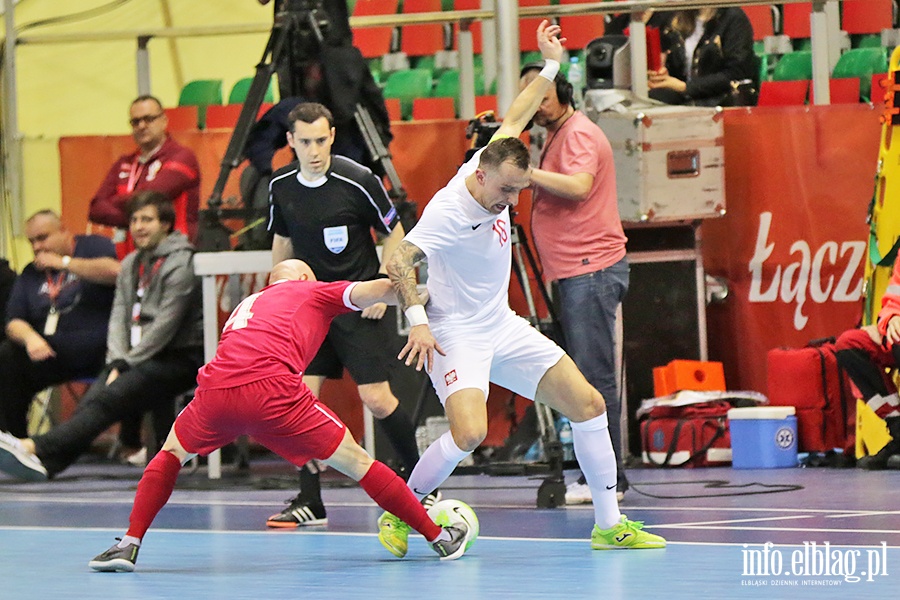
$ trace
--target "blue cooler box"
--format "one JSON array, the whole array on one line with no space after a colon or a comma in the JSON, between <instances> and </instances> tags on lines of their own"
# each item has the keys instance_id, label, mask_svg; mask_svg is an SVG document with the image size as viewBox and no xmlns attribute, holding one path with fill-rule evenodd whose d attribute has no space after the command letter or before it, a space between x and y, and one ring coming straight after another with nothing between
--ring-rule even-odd
<instances>
[{"instance_id":1,"label":"blue cooler box","mask_svg":"<svg viewBox=\"0 0 900 600\"><path fill-rule=\"evenodd\" d=\"M788 406L768 407L735 408L728 411L728 417L732 448L732 467L739 469L780 468L796 467L798 463L798 451L797 422L794 407Z\"/></svg>"}]
</instances>

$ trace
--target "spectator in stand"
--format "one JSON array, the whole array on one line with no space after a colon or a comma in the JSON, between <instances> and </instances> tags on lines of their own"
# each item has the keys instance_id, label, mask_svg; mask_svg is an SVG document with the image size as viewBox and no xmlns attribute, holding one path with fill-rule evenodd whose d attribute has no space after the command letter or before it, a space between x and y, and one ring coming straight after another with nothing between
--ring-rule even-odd
<instances>
[{"instance_id":1,"label":"spectator in stand","mask_svg":"<svg viewBox=\"0 0 900 600\"><path fill-rule=\"evenodd\" d=\"M173 202L175 214L174 230L185 233L191 241L196 238L200 180L198 160L191 150L179 144L166 134L168 121L160 101L151 95L141 95L132 102L130 110L130 122L133 137L138 149L117 159L110 169L90 204L89 221L118 229L114 241L127 243L118 249L121 257L135 248L127 236L127 229L129 225L126 203L135 192L149 190L161 192Z\"/></svg>"},{"instance_id":2,"label":"spectator in stand","mask_svg":"<svg viewBox=\"0 0 900 600\"><path fill-rule=\"evenodd\" d=\"M751 22L740 7L722 8L707 8L675 11L671 19L661 27L661 43L664 54L664 66L659 70L648 73L651 98L670 104L685 104L701 106L726 106L755 105L759 81L759 64L753 50L753 32Z\"/></svg>"},{"instance_id":3,"label":"spectator in stand","mask_svg":"<svg viewBox=\"0 0 900 600\"><path fill-rule=\"evenodd\" d=\"M12 288L4 322L7 339L0 344L0 428L20 437L26 436L26 415L33 396L43 388L75 379L94 378L104 365L107 331L113 299L115 281L120 269L113 245L107 238L94 235L76 236L66 229L55 212L42 209L25 222L25 232L34 252L34 261L26 266Z\"/></svg>"},{"instance_id":4,"label":"spectator in stand","mask_svg":"<svg viewBox=\"0 0 900 600\"><path fill-rule=\"evenodd\" d=\"M138 249L124 259L117 279L107 341L107 363L94 384L83 397L72 417L45 434L20 440L8 433L0 432L0 470L27 480L44 480L64 470L89 448L95 437L113 424L127 417L160 407L169 407L170 418L156 434L164 439L175 418L172 404L174 396L192 388L203 359L200 289L193 270L193 248L184 234L173 230L176 215L171 202L160 192L144 191L129 200L130 232ZM27 451L27 460L20 460L22 447Z\"/></svg>"}]
</instances>

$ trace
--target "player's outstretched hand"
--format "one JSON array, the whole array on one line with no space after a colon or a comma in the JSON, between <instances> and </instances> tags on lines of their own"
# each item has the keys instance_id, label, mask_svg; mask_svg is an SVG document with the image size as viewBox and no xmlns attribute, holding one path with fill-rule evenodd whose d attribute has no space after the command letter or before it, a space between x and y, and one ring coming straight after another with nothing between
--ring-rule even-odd
<instances>
[{"instance_id":1,"label":"player's outstretched hand","mask_svg":"<svg viewBox=\"0 0 900 600\"><path fill-rule=\"evenodd\" d=\"M445 353L436 340L427 324L423 324L412 327L409 334L407 343L398 356L399 361L405 359L405 363L408 367L415 362L417 371L421 371L424 365L427 372L431 372L433 367L434 353L436 350L440 355L445 355Z\"/></svg>"},{"instance_id":2,"label":"player's outstretched hand","mask_svg":"<svg viewBox=\"0 0 900 600\"><path fill-rule=\"evenodd\" d=\"M361 317L365 319L376 320L380 320L385 314L387 308L387 304L382 302L378 302L366 308L361 312Z\"/></svg>"},{"instance_id":3,"label":"player's outstretched hand","mask_svg":"<svg viewBox=\"0 0 900 600\"><path fill-rule=\"evenodd\" d=\"M563 45L566 41L566 38L560 38L561 29L558 25L554 25L545 19L539 25L537 31L537 38L538 46L544 59L549 59L561 61L563 54Z\"/></svg>"}]
</instances>

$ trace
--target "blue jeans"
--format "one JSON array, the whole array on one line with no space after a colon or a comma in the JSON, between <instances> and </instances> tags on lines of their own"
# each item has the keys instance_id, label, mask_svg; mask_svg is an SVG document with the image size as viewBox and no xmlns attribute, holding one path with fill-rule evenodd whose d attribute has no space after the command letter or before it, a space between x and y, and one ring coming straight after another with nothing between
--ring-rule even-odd
<instances>
[{"instance_id":1,"label":"blue jeans","mask_svg":"<svg viewBox=\"0 0 900 600\"><path fill-rule=\"evenodd\" d=\"M615 321L617 308L627 293L629 282L629 270L627 259L623 257L620 261L602 270L558 281L560 304L559 316L565 339L564 348L591 385L601 393L606 403L611 438L616 454L618 471L622 472L621 430L620 425L621 405L617 389L615 365Z\"/></svg>"}]
</instances>

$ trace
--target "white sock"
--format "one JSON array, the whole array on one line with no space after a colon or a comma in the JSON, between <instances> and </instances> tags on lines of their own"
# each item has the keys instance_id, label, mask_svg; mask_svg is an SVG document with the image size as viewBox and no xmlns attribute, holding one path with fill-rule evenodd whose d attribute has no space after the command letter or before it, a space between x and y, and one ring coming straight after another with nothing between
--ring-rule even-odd
<instances>
[{"instance_id":1,"label":"white sock","mask_svg":"<svg viewBox=\"0 0 900 600\"><path fill-rule=\"evenodd\" d=\"M433 543L439 541L451 541L452 537L447 529L442 527L441 532L437 538L428 541L429 543Z\"/></svg>"},{"instance_id":2,"label":"white sock","mask_svg":"<svg viewBox=\"0 0 900 600\"><path fill-rule=\"evenodd\" d=\"M615 456L609 433L607 415L605 414L580 423L572 422L574 448L577 459L591 491L595 515L595 521L601 529L611 528L620 521L621 515L616 498L617 472Z\"/></svg>"},{"instance_id":3,"label":"white sock","mask_svg":"<svg viewBox=\"0 0 900 600\"><path fill-rule=\"evenodd\" d=\"M127 545L132 544L140 547L141 543L141 539L133 536L125 535L121 540L121 541L117 543L117 547L121 548L125 548Z\"/></svg>"},{"instance_id":4,"label":"white sock","mask_svg":"<svg viewBox=\"0 0 900 600\"><path fill-rule=\"evenodd\" d=\"M418 461L409 478L407 484L419 500L423 498L435 489L448 478L456 467L470 452L459 449L455 443L449 430L428 447Z\"/></svg>"}]
</instances>

